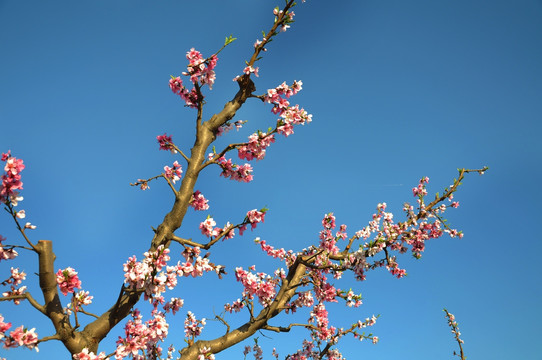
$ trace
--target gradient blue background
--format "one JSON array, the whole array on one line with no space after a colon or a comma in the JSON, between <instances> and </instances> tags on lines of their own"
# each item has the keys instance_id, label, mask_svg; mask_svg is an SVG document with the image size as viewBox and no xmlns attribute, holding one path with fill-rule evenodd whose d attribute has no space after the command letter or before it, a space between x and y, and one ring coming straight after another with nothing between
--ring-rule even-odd
<instances>
[{"instance_id":1,"label":"gradient blue background","mask_svg":"<svg viewBox=\"0 0 542 360\"><path fill-rule=\"evenodd\" d=\"M332 321L342 326L377 313L382 315L372 330L382 339L377 346L345 338L339 345L347 359L446 359L457 349L442 312L444 306L457 316L469 359L542 359L541 324L542 314L540 210L542 81L542 1L420 1L309 1L296 7L296 23L273 41L259 64L261 77L254 79L259 93L286 81L303 80L304 90L293 99L314 115L314 122L272 145L265 160L255 164L255 181L244 185L218 177L218 168L205 170L197 186L210 201L210 212L219 224L241 221L247 210L268 206L271 210L258 230L211 249L213 261L226 265L230 275L220 283L212 273L199 280L183 279L173 295L185 298L185 307L171 322L169 342L182 346L184 317L187 310L206 318L240 296L241 287L234 279L234 267L258 264L257 270L272 272L279 264L266 257L252 241L257 235L275 246L298 250L316 242L323 214L334 210L338 223L346 223L351 234L367 224L378 202L386 202L400 220L403 201L415 201L410 190L423 175L431 177L429 192L441 191L457 175L456 168L491 166L486 176L468 175L456 197L461 206L446 217L466 234L462 240L445 238L430 242L420 262L405 256L399 260L410 276L399 281L384 271L369 272L368 281L356 284L349 276L336 285L342 289L352 286L363 293L364 305L356 310L331 305ZM182 149L188 150L194 141L194 112L168 90L168 78L185 70L185 52L193 47L210 56L230 33L239 39L219 55L215 88L207 93L206 120L233 96L238 86L230 80L241 72L257 38L272 25L274 1L16 1L0 0L0 149L25 160L23 201L21 205L38 229L31 233L32 239L53 239L57 268L74 267L95 301L87 310L99 314L113 304L123 279L122 264L132 255L142 256L152 236L151 226L157 226L172 205L172 194L165 183L153 182L146 193L128 185L137 179L154 176L175 159L170 153L159 152L155 137L167 131ZM243 131L219 140L219 146L245 139L252 131L274 125L275 117L260 101L249 101L235 119L250 120ZM53 335L53 329L42 315L25 304L16 307L3 301L0 311L15 326L37 327L39 336ZM306 331L298 329L287 335L258 335L268 360L274 345L282 356L299 348ZM41 343L39 352L0 349L0 355L12 359L65 359L70 357L59 342ZM6 275L11 265L27 271L29 289L38 299L35 255L24 254L14 261L0 263L0 271ZM197 226L207 213L191 211L177 235L202 239ZM0 232L13 244L21 241L7 213L0 218ZM241 359L244 343L216 356L220 359ZM101 350L110 353L122 326L117 327L103 343ZM210 323L201 338L210 338L224 331L220 324ZM244 315L228 316L233 326L247 319ZM285 324L292 319L283 316L271 324Z\"/></svg>"}]
</instances>

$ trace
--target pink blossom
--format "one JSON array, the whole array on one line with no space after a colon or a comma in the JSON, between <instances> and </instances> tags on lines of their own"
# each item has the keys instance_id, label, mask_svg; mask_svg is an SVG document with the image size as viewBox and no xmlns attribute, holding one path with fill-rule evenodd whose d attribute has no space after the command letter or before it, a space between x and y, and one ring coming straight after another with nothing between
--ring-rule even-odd
<instances>
[{"instance_id":1,"label":"pink blossom","mask_svg":"<svg viewBox=\"0 0 542 360\"><path fill-rule=\"evenodd\" d=\"M236 279L244 285L243 297L250 299L254 298L254 295L258 297L258 300L262 306L266 307L270 305L276 293L276 287L279 280L271 278L268 274L262 273L255 274L244 270L240 267L235 268L236 274Z\"/></svg>"},{"instance_id":2,"label":"pink blossom","mask_svg":"<svg viewBox=\"0 0 542 360\"><path fill-rule=\"evenodd\" d=\"M329 229L334 229L336 225L335 224L335 218L333 215L333 213L327 213L329 214L325 214L323 221L322 219L322 224L324 228Z\"/></svg>"},{"instance_id":3,"label":"pink blossom","mask_svg":"<svg viewBox=\"0 0 542 360\"><path fill-rule=\"evenodd\" d=\"M156 137L160 147L160 150L166 150L170 151L174 154L177 153L177 152L172 141L172 137L165 134L161 135L159 135Z\"/></svg>"},{"instance_id":4,"label":"pink blossom","mask_svg":"<svg viewBox=\"0 0 542 360\"><path fill-rule=\"evenodd\" d=\"M187 314L187 318L186 318L184 323L185 333L185 337L190 338L196 337L202 334L203 329L206 324L206 319L204 318L200 319L202 320L197 320L195 316L190 310Z\"/></svg>"},{"instance_id":5,"label":"pink blossom","mask_svg":"<svg viewBox=\"0 0 542 360\"><path fill-rule=\"evenodd\" d=\"M245 221L251 224L251 227L252 231L256 227L258 223L263 222L264 222L265 212L266 214L267 209L264 208L259 211L255 209L248 211L246 216Z\"/></svg>"},{"instance_id":6,"label":"pink blossom","mask_svg":"<svg viewBox=\"0 0 542 360\"><path fill-rule=\"evenodd\" d=\"M36 225L33 225L29 222L27 222L24 227L26 229L36 229Z\"/></svg>"},{"instance_id":7,"label":"pink blossom","mask_svg":"<svg viewBox=\"0 0 542 360\"><path fill-rule=\"evenodd\" d=\"M235 300L231 306L228 302L224 307L225 311L229 312L229 313L241 311L245 306L244 302L241 301L241 299L237 299L236 302Z\"/></svg>"},{"instance_id":8,"label":"pink blossom","mask_svg":"<svg viewBox=\"0 0 542 360\"><path fill-rule=\"evenodd\" d=\"M234 128L238 131L247 121L245 120L238 120L233 123L227 122L220 126L217 131L217 136L220 136L226 133Z\"/></svg>"},{"instance_id":9,"label":"pink blossom","mask_svg":"<svg viewBox=\"0 0 542 360\"><path fill-rule=\"evenodd\" d=\"M222 169L222 173L219 175L221 176L242 182L249 182L253 180L253 176L252 174L253 170L251 165L247 163L241 166L236 164L232 163L231 159L226 160L223 156L217 159L217 164L219 164Z\"/></svg>"},{"instance_id":10,"label":"pink blossom","mask_svg":"<svg viewBox=\"0 0 542 360\"><path fill-rule=\"evenodd\" d=\"M164 340L168 333L169 326L165 320L164 314L155 310L152 313L152 318L143 323L141 313L136 309L132 314L132 319L127 322L125 326L125 338L119 337L117 341L117 348L115 352L115 359L122 359L126 357L131 356L137 359L144 359L138 355L140 351L144 353L150 350L161 352L161 350L157 343Z\"/></svg>"},{"instance_id":11,"label":"pink blossom","mask_svg":"<svg viewBox=\"0 0 542 360\"><path fill-rule=\"evenodd\" d=\"M164 310L167 314L170 310L174 315L183 307L184 303L184 300L179 298L174 298L173 296L169 302L164 305Z\"/></svg>"},{"instance_id":12,"label":"pink blossom","mask_svg":"<svg viewBox=\"0 0 542 360\"><path fill-rule=\"evenodd\" d=\"M19 305L24 298L17 298L18 296L23 295L26 291L27 286L22 286L19 288L17 288L13 285L10 286L10 291L6 291L2 293L2 296L7 297L5 298L13 297L13 301L15 305Z\"/></svg>"},{"instance_id":13,"label":"pink blossom","mask_svg":"<svg viewBox=\"0 0 542 360\"><path fill-rule=\"evenodd\" d=\"M90 296L88 291L80 291L74 296L75 304L75 308L74 306L75 311L78 311L80 306L86 305L90 305L92 302L93 296Z\"/></svg>"},{"instance_id":14,"label":"pink blossom","mask_svg":"<svg viewBox=\"0 0 542 360\"><path fill-rule=\"evenodd\" d=\"M214 232L214 227L216 223L213 218L209 217L201 223L199 227L203 235L204 235L208 237L217 235L215 231Z\"/></svg>"},{"instance_id":15,"label":"pink blossom","mask_svg":"<svg viewBox=\"0 0 542 360\"><path fill-rule=\"evenodd\" d=\"M328 313L323 303L320 303L314 306L309 322L315 322L317 327L318 338L321 340L329 340L332 336L335 330L335 327L329 327Z\"/></svg>"},{"instance_id":16,"label":"pink blossom","mask_svg":"<svg viewBox=\"0 0 542 360\"><path fill-rule=\"evenodd\" d=\"M209 347L205 347L205 346L201 348L200 347L198 358L198 360L214 360L215 358L214 354L211 353L211 348Z\"/></svg>"},{"instance_id":17,"label":"pink blossom","mask_svg":"<svg viewBox=\"0 0 542 360\"><path fill-rule=\"evenodd\" d=\"M168 179L170 179L175 185L176 181L180 180L183 172L182 169L181 165L176 161L174 161L172 169L168 166L164 166L164 176Z\"/></svg>"},{"instance_id":18,"label":"pink blossom","mask_svg":"<svg viewBox=\"0 0 542 360\"><path fill-rule=\"evenodd\" d=\"M2 182L0 186L0 202L5 203L10 201L13 206L17 206L17 201L19 201L23 198L18 196L18 190L21 190L23 185L20 174L25 167L23 160L12 157L9 151L7 153L3 153L1 159L7 163L4 168L5 174L1 175Z\"/></svg>"},{"instance_id":19,"label":"pink blossom","mask_svg":"<svg viewBox=\"0 0 542 360\"><path fill-rule=\"evenodd\" d=\"M4 171L7 173L12 175L16 175L20 173L25 167L24 163L23 165L23 160L15 158L16 157L7 157L7 159L2 161L6 161L6 166L5 164Z\"/></svg>"},{"instance_id":20,"label":"pink blossom","mask_svg":"<svg viewBox=\"0 0 542 360\"><path fill-rule=\"evenodd\" d=\"M143 179L138 179L136 184L138 184L140 185L140 189L144 191L150 188L147 181Z\"/></svg>"},{"instance_id":21,"label":"pink blossom","mask_svg":"<svg viewBox=\"0 0 542 360\"><path fill-rule=\"evenodd\" d=\"M279 249L275 250L273 246L267 245L265 240L260 240L260 238L256 238L255 242L260 243L261 249L265 252L270 256L274 258L278 258L282 260L288 255L288 256L292 256L293 255L291 250L287 253L284 248Z\"/></svg>"},{"instance_id":22,"label":"pink blossom","mask_svg":"<svg viewBox=\"0 0 542 360\"><path fill-rule=\"evenodd\" d=\"M183 88L182 81L183 80L179 77L172 77L169 81L169 85L171 90L176 94L180 94Z\"/></svg>"},{"instance_id":23,"label":"pink blossom","mask_svg":"<svg viewBox=\"0 0 542 360\"><path fill-rule=\"evenodd\" d=\"M258 67L255 68L251 66L248 66L244 68L243 73L247 75L251 75L249 74L254 73L254 74L257 78L259 75L258 73L259 69Z\"/></svg>"},{"instance_id":24,"label":"pink blossom","mask_svg":"<svg viewBox=\"0 0 542 360\"><path fill-rule=\"evenodd\" d=\"M196 211L204 210L208 210L209 208L208 201L198 189L196 192L194 192L189 203Z\"/></svg>"},{"instance_id":25,"label":"pink blossom","mask_svg":"<svg viewBox=\"0 0 542 360\"><path fill-rule=\"evenodd\" d=\"M11 328L12 324L10 323L4 322L4 319L2 315L0 315L0 339L4 338L5 337L5 333Z\"/></svg>"},{"instance_id":26,"label":"pink blossom","mask_svg":"<svg viewBox=\"0 0 542 360\"><path fill-rule=\"evenodd\" d=\"M81 288L81 282L78 277L76 272L73 268L69 267L63 270L59 270L56 274L56 280L63 295L67 295L69 293L74 293L74 288Z\"/></svg>"},{"instance_id":27,"label":"pink blossom","mask_svg":"<svg viewBox=\"0 0 542 360\"><path fill-rule=\"evenodd\" d=\"M264 159L266 153L266 149L271 143L275 142L274 134L268 135L262 132L258 132L249 136L249 142L245 145L238 148L238 154L240 159L245 159L249 161L255 158L258 160Z\"/></svg>"},{"instance_id":28,"label":"pink blossom","mask_svg":"<svg viewBox=\"0 0 542 360\"><path fill-rule=\"evenodd\" d=\"M22 346L26 347L30 349L36 349L36 352L40 350L37 348L38 336L35 332L35 328L29 330L25 328L21 324L21 326L10 332L9 336L5 340L4 347L13 347Z\"/></svg>"},{"instance_id":29,"label":"pink blossom","mask_svg":"<svg viewBox=\"0 0 542 360\"><path fill-rule=\"evenodd\" d=\"M76 354L73 355L73 359L76 360L102 360L106 359L106 355L105 352L101 352L101 353L97 355L93 352L89 352L88 348L84 348L80 353Z\"/></svg>"},{"instance_id":30,"label":"pink blossom","mask_svg":"<svg viewBox=\"0 0 542 360\"><path fill-rule=\"evenodd\" d=\"M11 274L10 278L6 281L6 283L11 284L15 286L19 285L23 282L22 281L26 279L26 273L24 272L19 272L19 268L15 268L11 267Z\"/></svg>"},{"instance_id":31,"label":"pink blossom","mask_svg":"<svg viewBox=\"0 0 542 360\"><path fill-rule=\"evenodd\" d=\"M2 153L1 156L0 160L2 161L6 161L11 155L11 151L9 149L7 153Z\"/></svg>"}]
</instances>

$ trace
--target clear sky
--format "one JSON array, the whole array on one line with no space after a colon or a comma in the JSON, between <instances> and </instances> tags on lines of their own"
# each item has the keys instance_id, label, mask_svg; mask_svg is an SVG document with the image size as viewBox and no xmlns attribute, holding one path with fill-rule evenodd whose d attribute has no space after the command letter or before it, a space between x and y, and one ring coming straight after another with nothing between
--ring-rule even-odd
<instances>
[{"instance_id":1,"label":"clear sky","mask_svg":"<svg viewBox=\"0 0 542 360\"><path fill-rule=\"evenodd\" d=\"M332 306L332 320L341 326L377 314L382 315L372 330L381 340L377 345L346 339L339 345L347 359L447 359L457 348L441 310L446 306L458 319L467 356L472 359L541 359L542 285L539 272L542 239L538 231L542 219L540 187L542 156L542 2L493 0L331 1L310 0L296 7L296 23L268 46L255 82L259 94L285 81L303 80L303 91L292 99L313 114L313 122L269 147L266 159L255 164L255 180L247 185L220 178L218 168L208 169L196 185L210 201L210 212L219 223L240 221L248 209L270 207L265 224L212 250L212 260L227 266L228 276L219 283L211 273L200 280L183 280L174 294L185 298L185 307L172 321L169 342L182 345L185 311L207 318L241 295L242 286L234 280L234 267L258 264L258 270L271 272L280 264L267 259L252 241L257 235L275 246L299 250L317 241L323 214L333 210L339 224L346 223L351 234L368 224L378 202L386 202L400 220L402 203L414 200L411 190L422 176L430 177L429 191L434 193L449 185L460 167L491 167L485 176L469 175L456 196L461 205L446 218L465 233L463 240L444 238L429 242L423 258L415 262L408 254L399 261L410 275L399 281L384 271L370 272L366 282L340 281L335 285L346 290L351 287L363 293L364 305L355 310ZM28 220L37 225L31 240L53 239L57 268L74 267L95 301L87 310L99 314L113 304L123 279L122 265L128 257L146 252L152 235L151 226L157 226L172 204L171 192L165 183L155 182L146 193L128 185L137 179L153 177L174 160L171 154L158 151L155 136L167 132L182 149L188 150L193 143L195 113L168 89L168 78L185 70L185 52L194 47L207 56L219 49L228 34L239 39L220 54L214 91L207 93L206 120L232 98L238 86L230 79L240 74L257 38L272 25L274 1L231 0L227 1L0 1L0 149L25 160L23 197ZM255 99L237 114L236 119L249 121L243 130L219 141L221 145L245 139L252 132L275 124L268 107ZM17 307L0 302L0 313L16 326L36 327L40 337L53 334L45 318L25 303ZM259 341L268 360L275 345L282 356L299 348L305 332L300 329L287 335L259 334ZM12 360L69 358L60 343L41 343L39 352L0 349L0 355ZM10 266L19 266L29 274L27 284L38 299L35 255L25 254L13 262L0 262L0 270L6 277ZM178 236L200 238L198 226L207 213L190 211ZM21 241L8 215L0 216L0 232L11 244ZM218 355L217 359L241 359L243 344ZM99 348L109 353L122 330L119 326ZM224 329L212 322L201 338L211 337ZM245 315L236 315L231 322L242 321Z\"/></svg>"}]
</instances>

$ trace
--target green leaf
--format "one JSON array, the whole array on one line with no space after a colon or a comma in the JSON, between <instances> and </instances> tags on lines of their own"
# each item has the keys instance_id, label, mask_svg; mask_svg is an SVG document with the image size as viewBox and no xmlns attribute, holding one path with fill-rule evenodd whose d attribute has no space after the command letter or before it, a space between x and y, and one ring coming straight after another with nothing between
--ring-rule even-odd
<instances>
[{"instance_id":1,"label":"green leaf","mask_svg":"<svg viewBox=\"0 0 542 360\"><path fill-rule=\"evenodd\" d=\"M225 38L225 41L224 46L226 46L233 42L233 41L237 40L237 38L233 38L232 33L230 36Z\"/></svg>"}]
</instances>

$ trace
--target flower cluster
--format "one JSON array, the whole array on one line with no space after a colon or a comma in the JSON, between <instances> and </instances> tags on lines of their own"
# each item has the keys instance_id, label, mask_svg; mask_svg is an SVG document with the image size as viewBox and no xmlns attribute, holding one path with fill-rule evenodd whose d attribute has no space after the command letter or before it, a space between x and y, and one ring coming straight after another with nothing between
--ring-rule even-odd
<instances>
[{"instance_id":1,"label":"flower cluster","mask_svg":"<svg viewBox=\"0 0 542 360\"><path fill-rule=\"evenodd\" d=\"M16 206L18 201L23 200L19 196L18 190L22 189L21 173L25 166L23 160L12 157L10 151L1 154L1 161L6 162L4 169L5 173L1 175L2 182L0 185L0 202Z\"/></svg>"},{"instance_id":2,"label":"flower cluster","mask_svg":"<svg viewBox=\"0 0 542 360\"><path fill-rule=\"evenodd\" d=\"M25 328L22 325L14 330L7 334L7 331L11 328L12 324L4 322L4 318L0 314L0 343L3 343L3 348L13 348L22 346L39 351L37 344L38 340L38 336L34 328L29 330Z\"/></svg>"},{"instance_id":3,"label":"flower cluster","mask_svg":"<svg viewBox=\"0 0 542 360\"><path fill-rule=\"evenodd\" d=\"M257 67L255 68L251 66L246 66L243 71L244 74L249 75L252 73L257 77L259 76L258 71L259 73L259 68Z\"/></svg>"},{"instance_id":4,"label":"flower cluster","mask_svg":"<svg viewBox=\"0 0 542 360\"><path fill-rule=\"evenodd\" d=\"M280 117L277 121L277 132L287 137L288 136L294 133L293 128L294 125L303 125L312 121L312 115L308 114L303 108L299 109L299 105L291 106L287 99L296 94L302 89L302 81L294 81L291 87L284 82L280 85L273 89L269 89L264 97L264 100L269 103L273 104L272 112L279 115Z\"/></svg>"},{"instance_id":5,"label":"flower cluster","mask_svg":"<svg viewBox=\"0 0 542 360\"><path fill-rule=\"evenodd\" d=\"M336 289L333 285L328 282L327 278L322 270L313 269L310 273L311 278L314 285L314 292L316 299L320 302L337 302L337 297L340 293L340 290Z\"/></svg>"},{"instance_id":6,"label":"flower cluster","mask_svg":"<svg viewBox=\"0 0 542 360\"><path fill-rule=\"evenodd\" d=\"M346 301L346 305L350 307L358 307L362 305L361 295L357 295L350 289L346 294L346 298L345 296Z\"/></svg>"},{"instance_id":7,"label":"flower cluster","mask_svg":"<svg viewBox=\"0 0 542 360\"><path fill-rule=\"evenodd\" d=\"M241 311L245 306L244 302L240 299L238 299L231 304L231 305L228 303L224 305L224 307L225 311L229 312L229 313Z\"/></svg>"},{"instance_id":8,"label":"flower cluster","mask_svg":"<svg viewBox=\"0 0 542 360\"><path fill-rule=\"evenodd\" d=\"M372 326L376 323L377 318L374 314L371 318L366 318L364 322L363 323L360 319L357 324L356 323L358 329L360 329ZM360 341L362 340L361 338Z\"/></svg>"},{"instance_id":9,"label":"flower cluster","mask_svg":"<svg viewBox=\"0 0 542 360\"><path fill-rule=\"evenodd\" d=\"M455 316L447 311L448 310L444 309L445 315L447 319L448 325L451 329L452 334L453 333L456 340L460 345L464 343L464 342L460 337L461 334L459 330L457 321L455 320Z\"/></svg>"},{"instance_id":10,"label":"flower cluster","mask_svg":"<svg viewBox=\"0 0 542 360\"><path fill-rule=\"evenodd\" d=\"M181 78L172 76L168 83L172 92L180 96L185 101L186 105L192 108L197 108L199 102L203 101L201 93L196 89L206 84L212 89L216 76L214 69L216 66L218 59L217 55L212 55L209 59L204 59L201 53L193 48L185 55L189 61L186 72L181 74L189 77L193 85L198 86L189 90L184 86Z\"/></svg>"},{"instance_id":11,"label":"flower cluster","mask_svg":"<svg viewBox=\"0 0 542 360\"><path fill-rule=\"evenodd\" d=\"M209 347L203 347L199 349L201 350L200 351L198 356L198 360L215 360L215 357L213 353L212 355L211 348Z\"/></svg>"},{"instance_id":12,"label":"flower cluster","mask_svg":"<svg viewBox=\"0 0 542 360\"><path fill-rule=\"evenodd\" d=\"M412 189L413 195L417 197L422 197L426 195L427 195L426 185L429 181L429 178L427 177L423 177L419 182L418 186Z\"/></svg>"},{"instance_id":13,"label":"flower cluster","mask_svg":"<svg viewBox=\"0 0 542 360\"><path fill-rule=\"evenodd\" d=\"M65 297L69 293L74 293L74 288L81 288L81 282L78 277L76 272L73 268L69 267L63 270L59 269L56 274L56 280L61 292Z\"/></svg>"},{"instance_id":14,"label":"flower cluster","mask_svg":"<svg viewBox=\"0 0 542 360\"><path fill-rule=\"evenodd\" d=\"M181 73L186 76L190 76L190 80L193 84L200 83L201 85L208 84L209 88L212 89L216 76L214 69L216 66L218 59L217 55L212 55L209 59L204 59L201 53L193 48L188 52L187 51L186 57L189 61L189 65L187 67L187 72Z\"/></svg>"},{"instance_id":15,"label":"flower cluster","mask_svg":"<svg viewBox=\"0 0 542 360\"><path fill-rule=\"evenodd\" d=\"M298 308L307 307L312 307L314 304L314 299L311 291L307 291L305 292L301 292L297 293L297 299L289 304L288 303L288 307L287 312L291 311L292 313L296 312Z\"/></svg>"},{"instance_id":16,"label":"flower cluster","mask_svg":"<svg viewBox=\"0 0 542 360\"><path fill-rule=\"evenodd\" d=\"M164 135L159 135L156 137L159 144L159 149L161 150L165 150L170 151L174 154L178 153L172 141L172 136L168 136L167 134L162 134Z\"/></svg>"},{"instance_id":17,"label":"flower cluster","mask_svg":"<svg viewBox=\"0 0 542 360\"><path fill-rule=\"evenodd\" d=\"M138 179L135 185L139 185L141 190L143 190L143 191L148 189L151 187L148 185L148 181L143 179Z\"/></svg>"},{"instance_id":18,"label":"flower cluster","mask_svg":"<svg viewBox=\"0 0 542 360\"><path fill-rule=\"evenodd\" d=\"M215 228L216 223L212 217L208 217L207 219L202 222L201 222L199 227L203 235L208 236L206 237L217 236L220 234L220 228Z\"/></svg>"},{"instance_id":19,"label":"flower cluster","mask_svg":"<svg viewBox=\"0 0 542 360\"><path fill-rule=\"evenodd\" d=\"M174 298L174 296L171 300L164 305L164 311L168 314L170 310L174 316L181 308L182 308L184 304L184 300L179 298Z\"/></svg>"},{"instance_id":20,"label":"flower cluster","mask_svg":"<svg viewBox=\"0 0 542 360\"><path fill-rule=\"evenodd\" d=\"M293 17L294 19L295 13L292 11L287 11L283 20L280 31L284 32L290 27L289 23L290 24L294 22ZM273 13L276 17L275 22L284 14L284 11L279 9L277 6L275 9L274 7Z\"/></svg>"},{"instance_id":21,"label":"flower cluster","mask_svg":"<svg viewBox=\"0 0 542 360\"><path fill-rule=\"evenodd\" d=\"M268 89L264 97L265 101L274 105L272 112L275 114L282 114L290 105L287 99L301 91L303 82L301 81L294 80L292 86L288 86L285 81L274 89Z\"/></svg>"},{"instance_id":22,"label":"flower cluster","mask_svg":"<svg viewBox=\"0 0 542 360\"><path fill-rule=\"evenodd\" d=\"M161 295L165 290L166 286L173 287L171 278L174 278L176 283L177 269L170 271L166 274L160 271L167 265L169 258L169 250L161 246L155 252L145 252L143 261L139 262L135 256L130 257L123 267L125 279L124 282L128 285L128 289L137 290L143 289L145 293L145 299L157 298L161 299Z\"/></svg>"},{"instance_id":23,"label":"flower cluster","mask_svg":"<svg viewBox=\"0 0 542 360\"><path fill-rule=\"evenodd\" d=\"M321 241L320 244L320 249L326 250L329 254L336 254L339 252L339 248L336 245L338 239L343 239L347 237L346 230L346 225L341 225L339 230L334 237L332 230L336 227L335 220L333 213L329 213L324 216L322 223L324 229L320 233L319 237Z\"/></svg>"},{"instance_id":24,"label":"flower cluster","mask_svg":"<svg viewBox=\"0 0 542 360\"><path fill-rule=\"evenodd\" d=\"M247 163L241 166L233 163L231 159L226 160L225 156L222 156L216 160L217 164L222 168L222 172L220 176L241 182L249 182L253 180L253 176L252 174L253 170L251 165ZM208 157L213 158L214 154L210 153Z\"/></svg>"},{"instance_id":25,"label":"flower cluster","mask_svg":"<svg viewBox=\"0 0 542 360\"><path fill-rule=\"evenodd\" d=\"M262 348L258 345L257 340L258 339L254 339L255 343L252 347L247 345L248 346L245 346L243 353L246 360L246 356L252 351L253 351L254 360L263 360L263 352Z\"/></svg>"},{"instance_id":26,"label":"flower cluster","mask_svg":"<svg viewBox=\"0 0 542 360\"><path fill-rule=\"evenodd\" d=\"M193 338L198 336L202 334L203 329L206 324L206 319L204 318L200 319L202 320L197 320L195 316L192 312L188 311L187 316L184 323L185 333L185 337L194 339Z\"/></svg>"},{"instance_id":27,"label":"flower cluster","mask_svg":"<svg viewBox=\"0 0 542 360\"><path fill-rule=\"evenodd\" d=\"M0 261L2 260L6 260L13 259L18 255L17 251L14 250L13 247L9 247L9 248L2 245L2 242L6 240L6 238L0 235Z\"/></svg>"},{"instance_id":28,"label":"flower cluster","mask_svg":"<svg viewBox=\"0 0 542 360\"><path fill-rule=\"evenodd\" d=\"M303 342L302 349L299 350L295 353L286 358L289 360L301 360L314 359L318 359L320 358L319 353L320 353L313 342L312 341L304 340Z\"/></svg>"},{"instance_id":29,"label":"flower cluster","mask_svg":"<svg viewBox=\"0 0 542 360\"><path fill-rule=\"evenodd\" d=\"M124 282L128 284L128 288L132 290L143 290L145 299L153 303L155 307L164 302L163 294L167 288L172 289L177 285L177 277L187 276L197 277L202 276L204 272L213 271L220 272L220 267L211 264L207 256L201 257L199 248L188 248L183 251L182 255L185 259L184 263L179 262L174 266L167 266L167 263L170 259L168 250L162 244L155 252L145 252L143 261L137 261L135 256L130 257L124 265L125 278ZM166 312L170 310L177 311L182 305L182 299L172 299L172 301L163 305Z\"/></svg>"},{"instance_id":30,"label":"flower cluster","mask_svg":"<svg viewBox=\"0 0 542 360\"><path fill-rule=\"evenodd\" d=\"M266 307L270 305L276 293L276 287L280 279L281 278L274 278L262 272L255 274L245 270L238 266L235 270L237 281L241 282L244 287L244 290L242 294L245 299L253 299L255 294L257 296L260 304L264 307ZM253 265L252 270L256 269Z\"/></svg>"},{"instance_id":31,"label":"flower cluster","mask_svg":"<svg viewBox=\"0 0 542 360\"><path fill-rule=\"evenodd\" d=\"M329 327L328 311L326 309L324 303L319 303L314 307L308 322L316 324L317 330L317 337L322 340L330 339L336 330L333 326Z\"/></svg>"},{"instance_id":32,"label":"flower cluster","mask_svg":"<svg viewBox=\"0 0 542 360\"><path fill-rule=\"evenodd\" d=\"M80 292L76 293L73 299L74 309L75 311L79 311L80 307L84 305L90 305L92 302L93 296L90 296L88 291L78 291Z\"/></svg>"},{"instance_id":33,"label":"flower cluster","mask_svg":"<svg viewBox=\"0 0 542 360\"><path fill-rule=\"evenodd\" d=\"M284 248L276 249L272 246L267 244L265 240L260 240L259 236L258 238L255 239L255 242L260 244L262 250L268 254L270 256L274 258L279 258L280 260L284 260L287 256L290 257L294 257L293 251L291 250L286 251Z\"/></svg>"},{"instance_id":34,"label":"flower cluster","mask_svg":"<svg viewBox=\"0 0 542 360\"><path fill-rule=\"evenodd\" d=\"M249 161L255 158L258 160L264 159L266 153L266 149L270 144L276 142L273 134L268 135L265 133L259 131L249 136L249 142L245 145L238 148L238 155L240 159L245 159Z\"/></svg>"},{"instance_id":35,"label":"flower cluster","mask_svg":"<svg viewBox=\"0 0 542 360\"><path fill-rule=\"evenodd\" d=\"M151 319L143 323L141 313L136 309L132 314L132 319L127 322L125 326L125 338L119 336L115 353L115 359L119 360L131 356L135 358L142 358L137 354L141 351L148 354L153 353L158 356L163 350L157 345L159 341L163 341L167 337L169 326L165 318L164 314L158 311L153 311Z\"/></svg>"},{"instance_id":36,"label":"flower cluster","mask_svg":"<svg viewBox=\"0 0 542 360\"><path fill-rule=\"evenodd\" d=\"M26 279L26 273L20 272L18 268L13 268L12 266L11 271L11 276L0 284L5 285L10 285L10 291L6 291L1 294L5 297L15 297L24 294L26 290L27 286L22 286L18 288L16 287L19 285ZM22 299L18 298L13 298L14 305L19 305Z\"/></svg>"},{"instance_id":37,"label":"flower cluster","mask_svg":"<svg viewBox=\"0 0 542 360\"><path fill-rule=\"evenodd\" d=\"M209 209L208 201L198 189L196 192L194 192L190 200L189 205L193 207L196 211L207 210Z\"/></svg>"},{"instance_id":38,"label":"flower cluster","mask_svg":"<svg viewBox=\"0 0 542 360\"><path fill-rule=\"evenodd\" d=\"M185 101L186 105L192 108L197 108L198 101L200 100L200 96L195 88L193 88L189 91L188 89L183 86L181 77L174 77L172 76L169 82L169 86L174 93L178 95Z\"/></svg>"},{"instance_id":39,"label":"flower cluster","mask_svg":"<svg viewBox=\"0 0 542 360\"><path fill-rule=\"evenodd\" d=\"M73 359L76 360L105 360L106 356L105 352L101 352L101 353L97 355L93 352L89 352L88 348L84 348L80 353L76 354L73 355Z\"/></svg>"},{"instance_id":40,"label":"flower cluster","mask_svg":"<svg viewBox=\"0 0 542 360\"><path fill-rule=\"evenodd\" d=\"M217 131L217 136L220 136L226 133L235 128L237 131L242 128L243 124L244 124L248 121L245 120L238 120L233 123L227 122L220 126Z\"/></svg>"},{"instance_id":41,"label":"flower cluster","mask_svg":"<svg viewBox=\"0 0 542 360\"><path fill-rule=\"evenodd\" d=\"M165 166L164 169L164 176L168 179L169 179L174 183L180 179L182 175L182 168L180 164L176 161L173 163L173 167Z\"/></svg>"},{"instance_id":42,"label":"flower cluster","mask_svg":"<svg viewBox=\"0 0 542 360\"><path fill-rule=\"evenodd\" d=\"M247 227L247 224L251 224L251 230L255 229L258 223L263 222L264 222L264 218L266 213L268 209L264 208L259 211L255 209L248 211L244 221L244 225L239 228L239 231L242 236Z\"/></svg>"}]
</instances>

